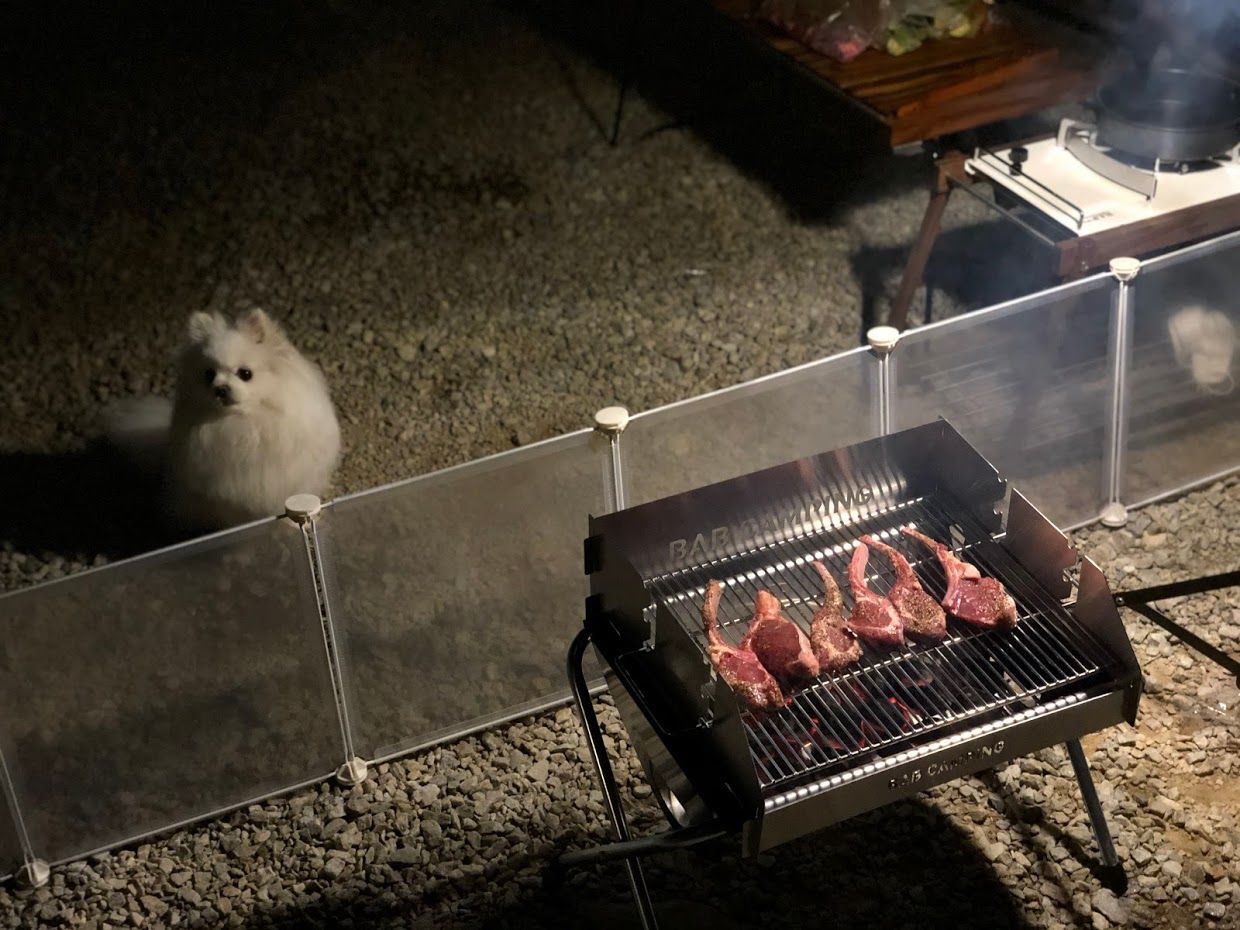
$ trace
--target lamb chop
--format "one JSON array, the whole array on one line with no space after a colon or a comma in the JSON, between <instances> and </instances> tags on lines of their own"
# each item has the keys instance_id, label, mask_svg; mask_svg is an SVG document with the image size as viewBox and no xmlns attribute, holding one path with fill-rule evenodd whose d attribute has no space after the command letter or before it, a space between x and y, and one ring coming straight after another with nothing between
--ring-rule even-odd
<instances>
[{"instance_id":1,"label":"lamb chop","mask_svg":"<svg viewBox=\"0 0 1240 930\"><path fill-rule=\"evenodd\" d=\"M720 676L733 690L741 701L752 710L773 712L782 709L787 703L777 682L762 664L755 653L746 646L733 647L724 640L718 629L717 610L721 594L721 584L713 579L709 584L702 610L702 615L709 643L708 654L712 664Z\"/></svg>"},{"instance_id":2,"label":"lamb chop","mask_svg":"<svg viewBox=\"0 0 1240 930\"><path fill-rule=\"evenodd\" d=\"M956 557L947 546L921 533L909 525L900 529L904 534L918 540L934 551L945 571L948 584L941 603L951 614L979 628L988 629L996 628L1009 629L1016 625L1018 618L1017 607L1013 599L998 580L982 576L977 567Z\"/></svg>"},{"instance_id":3,"label":"lamb chop","mask_svg":"<svg viewBox=\"0 0 1240 930\"><path fill-rule=\"evenodd\" d=\"M824 587L824 602L812 617L810 641L822 671L831 672L839 671L860 660L862 653L859 642L847 632L843 612L844 603L838 584L822 562L816 560L811 563L822 579Z\"/></svg>"},{"instance_id":4,"label":"lamb chop","mask_svg":"<svg viewBox=\"0 0 1240 930\"><path fill-rule=\"evenodd\" d=\"M865 584L865 570L869 555L869 549L865 543L858 543L850 563L848 572L850 585L854 598L855 605L847 621L847 628L860 637L880 645L897 646L903 643L903 621L893 604L886 598L868 589Z\"/></svg>"},{"instance_id":5,"label":"lamb chop","mask_svg":"<svg viewBox=\"0 0 1240 930\"><path fill-rule=\"evenodd\" d=\"M808 639L797 625L782 616L779 599L767 591L760 589L756 595L754 613L740 647L752 649L766 669L780 681L791 681L816 677L819 673L819 663Z\"/></svg>"},{"instance_id":6,"label":"lamb chop","mask_svg":"<svg viewBox=\"0 0 1240 930\"><path fill-rule=\"evenodd\" d=\"M889 546L867 535L860 538L862 542L881 552L894 567L897 580L886 597L894 605L904 624L905 631L919 639L938 641L944 639L947 633L945 612L933 598L923 590L911 566L901 553Z\"/></svg>"}]
</instances>

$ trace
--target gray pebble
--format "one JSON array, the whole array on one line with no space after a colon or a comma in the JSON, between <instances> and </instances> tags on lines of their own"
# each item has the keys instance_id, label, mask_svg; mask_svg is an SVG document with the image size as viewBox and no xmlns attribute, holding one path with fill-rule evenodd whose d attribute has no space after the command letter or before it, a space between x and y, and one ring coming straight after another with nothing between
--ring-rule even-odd
<instances>
[{"instance_id":1,"label":"gray pebble","mask_svg":"<svg viewBox=\"0 0 1240 930\"><path fill-rule=\"evenodd\" d=\"M1094 909L1105 916L1112 924L1121 925L1128 921L1128 912L1126 903L1114 895L1111 891L1104 889L1099 889L1092 895L1091 902Z\"/></svg>"},{"instance_id":2,"label":"gray pebble","mask_svg":"<svg viewBox=\"0 0 1240 930\"><path fill-rule=\"evenodd\" d=\"M422 861L422 851L415 847L407 846L397 848L388 857L386 861L392 864L403 866L420 864Z\"/></svg>"},{"instance_id":3,"label":"gray pebble","mask_svg":"<svg viewBox=\"0 0 1240 930\"><path fill-rule=\"evenodd\" d=\"M438 821L427 819L421 820L421 833L427 845L431 847L437 847L443 843L443 830Z\"/></svg>"},{"instance_id":4,"label":"gray pebble","mask_svg":"<svg viewBox=\"0 0 1240 930\"><path fill-rule=\"evenodd\" d=\"M340 877L347 868L347 862L339 858L329 858L322 867L321 873L324 878L330 881L334 881Z\"/></svg>"}]
</instances>

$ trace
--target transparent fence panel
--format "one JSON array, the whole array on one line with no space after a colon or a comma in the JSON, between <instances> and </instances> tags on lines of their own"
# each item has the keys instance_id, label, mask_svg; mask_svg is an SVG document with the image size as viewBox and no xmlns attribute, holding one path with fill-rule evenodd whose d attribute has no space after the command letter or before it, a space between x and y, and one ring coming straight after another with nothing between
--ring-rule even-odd
<instances>
[{"instance_id":1,"label":"transparent fence panel","mask_svg":"<svg viewBox=\"0 0 1240 930\"><path fill-rule=\"evenodd\" d=\"M628 494L627 505L632 506L877 436L876 361L868 350L860 349L792 370L635 416L621 438Z\"/></svg>"},{"instance_id":2,"label":"transparent fence panel","mask_svg":"<svg viewBox=\"0 0 1240 930\"><path fill-rule=\"evenodd\" d=\"M563 694L567 687L563 666L567 646L581 625L587 591L583 552L590 514L602 513L607 441L590 432L571 435L335 502L326 508L317 526L326 564L327 588L338 639L355 744L364 758L384 758L452 732L457 733Z\"/></svg>"},{"instance_id":3,"label":"transparent fence panel","mask_svg":"<svg viewBox=\"0 0 1240 930\"><path fill-rule=\"evenodd\" d=\"M306 552L300 530L281 519L255 525L0 597L0 739L35 854L53 863L332 773L343 757L338 720Z\"/></svg>"},{"instance_id":4,"label":"transparent fence panel","mask_svg":"<svg viewBox=\"0 0 1240 930\"><path fill-rule=\"evenodd\" d=\"M905 428L945 416L1007 478L1054 521L1063 527L1095 519L1101 508L1110 399L1109 320L1115 283L1109 274L907 333L895 350L895 424Z\"/></svg>"},{"instance_id":5,"label":"transparent fence panel","mask_svg":"<svg viewBox=\"0 0 1240 930\"><path fill-rule=\"evenodd\" d=\"M1133 353L1129 379L1129 415L1127 464L1123 498L1129 506L1171 493L1240 466L1240 302L1240 236L1232 235L1143 265L1131 288L1133 312Z\"/></svg>"}]
</instances>

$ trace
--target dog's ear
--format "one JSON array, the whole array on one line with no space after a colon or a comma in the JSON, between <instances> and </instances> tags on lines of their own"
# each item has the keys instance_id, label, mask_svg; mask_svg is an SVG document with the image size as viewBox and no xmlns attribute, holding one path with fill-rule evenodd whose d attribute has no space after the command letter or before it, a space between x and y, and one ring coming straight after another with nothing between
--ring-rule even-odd
<instances>
[{"instance_id":1,"label":"dog's ear","mask_svg":"<svg viewBox=\"0 0 1240 930\"><path fill-rule=\"evenodd\" d=\"M237 329L257 343L270 342L280 342L283 338L283 333L279 326L260 308L254 308L238 318L236 324Z\"/></svg>"},{"instance_id":2,"label":"dog's ear","mask_svg":"<svg viewBox=\"0 0 1240 930\"><path fill-rule=\"evenodd\" d=\"M200 344L206 341L221 328L225 325L224 321L218 314L212 315L202 311L191 314L187 327L187 334L192 343Z\"/></svg>"}]
</instances>

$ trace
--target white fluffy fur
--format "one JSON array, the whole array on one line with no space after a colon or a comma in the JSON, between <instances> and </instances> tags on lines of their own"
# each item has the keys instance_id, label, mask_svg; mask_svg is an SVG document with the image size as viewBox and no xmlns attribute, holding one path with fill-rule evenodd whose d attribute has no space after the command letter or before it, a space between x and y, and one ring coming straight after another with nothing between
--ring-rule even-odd
<instances>
[{"instance_id":1,"label":"white fluffy fur","mask_svg":"<svg viewBox=\"0 0 1240 930\"><path fill-rule=\"evenodd\" d=\"M194 313L188 323L189 340L181 356L169 436L167 476L171 508L179 521L194 528L219 528L283 512L285 498L300 491L324 495L340 456L340 431L326 384L318 367L300 355L281 330L262 310L254 310L230 324L219 314Z\"/></svg>"}]
</instances>

